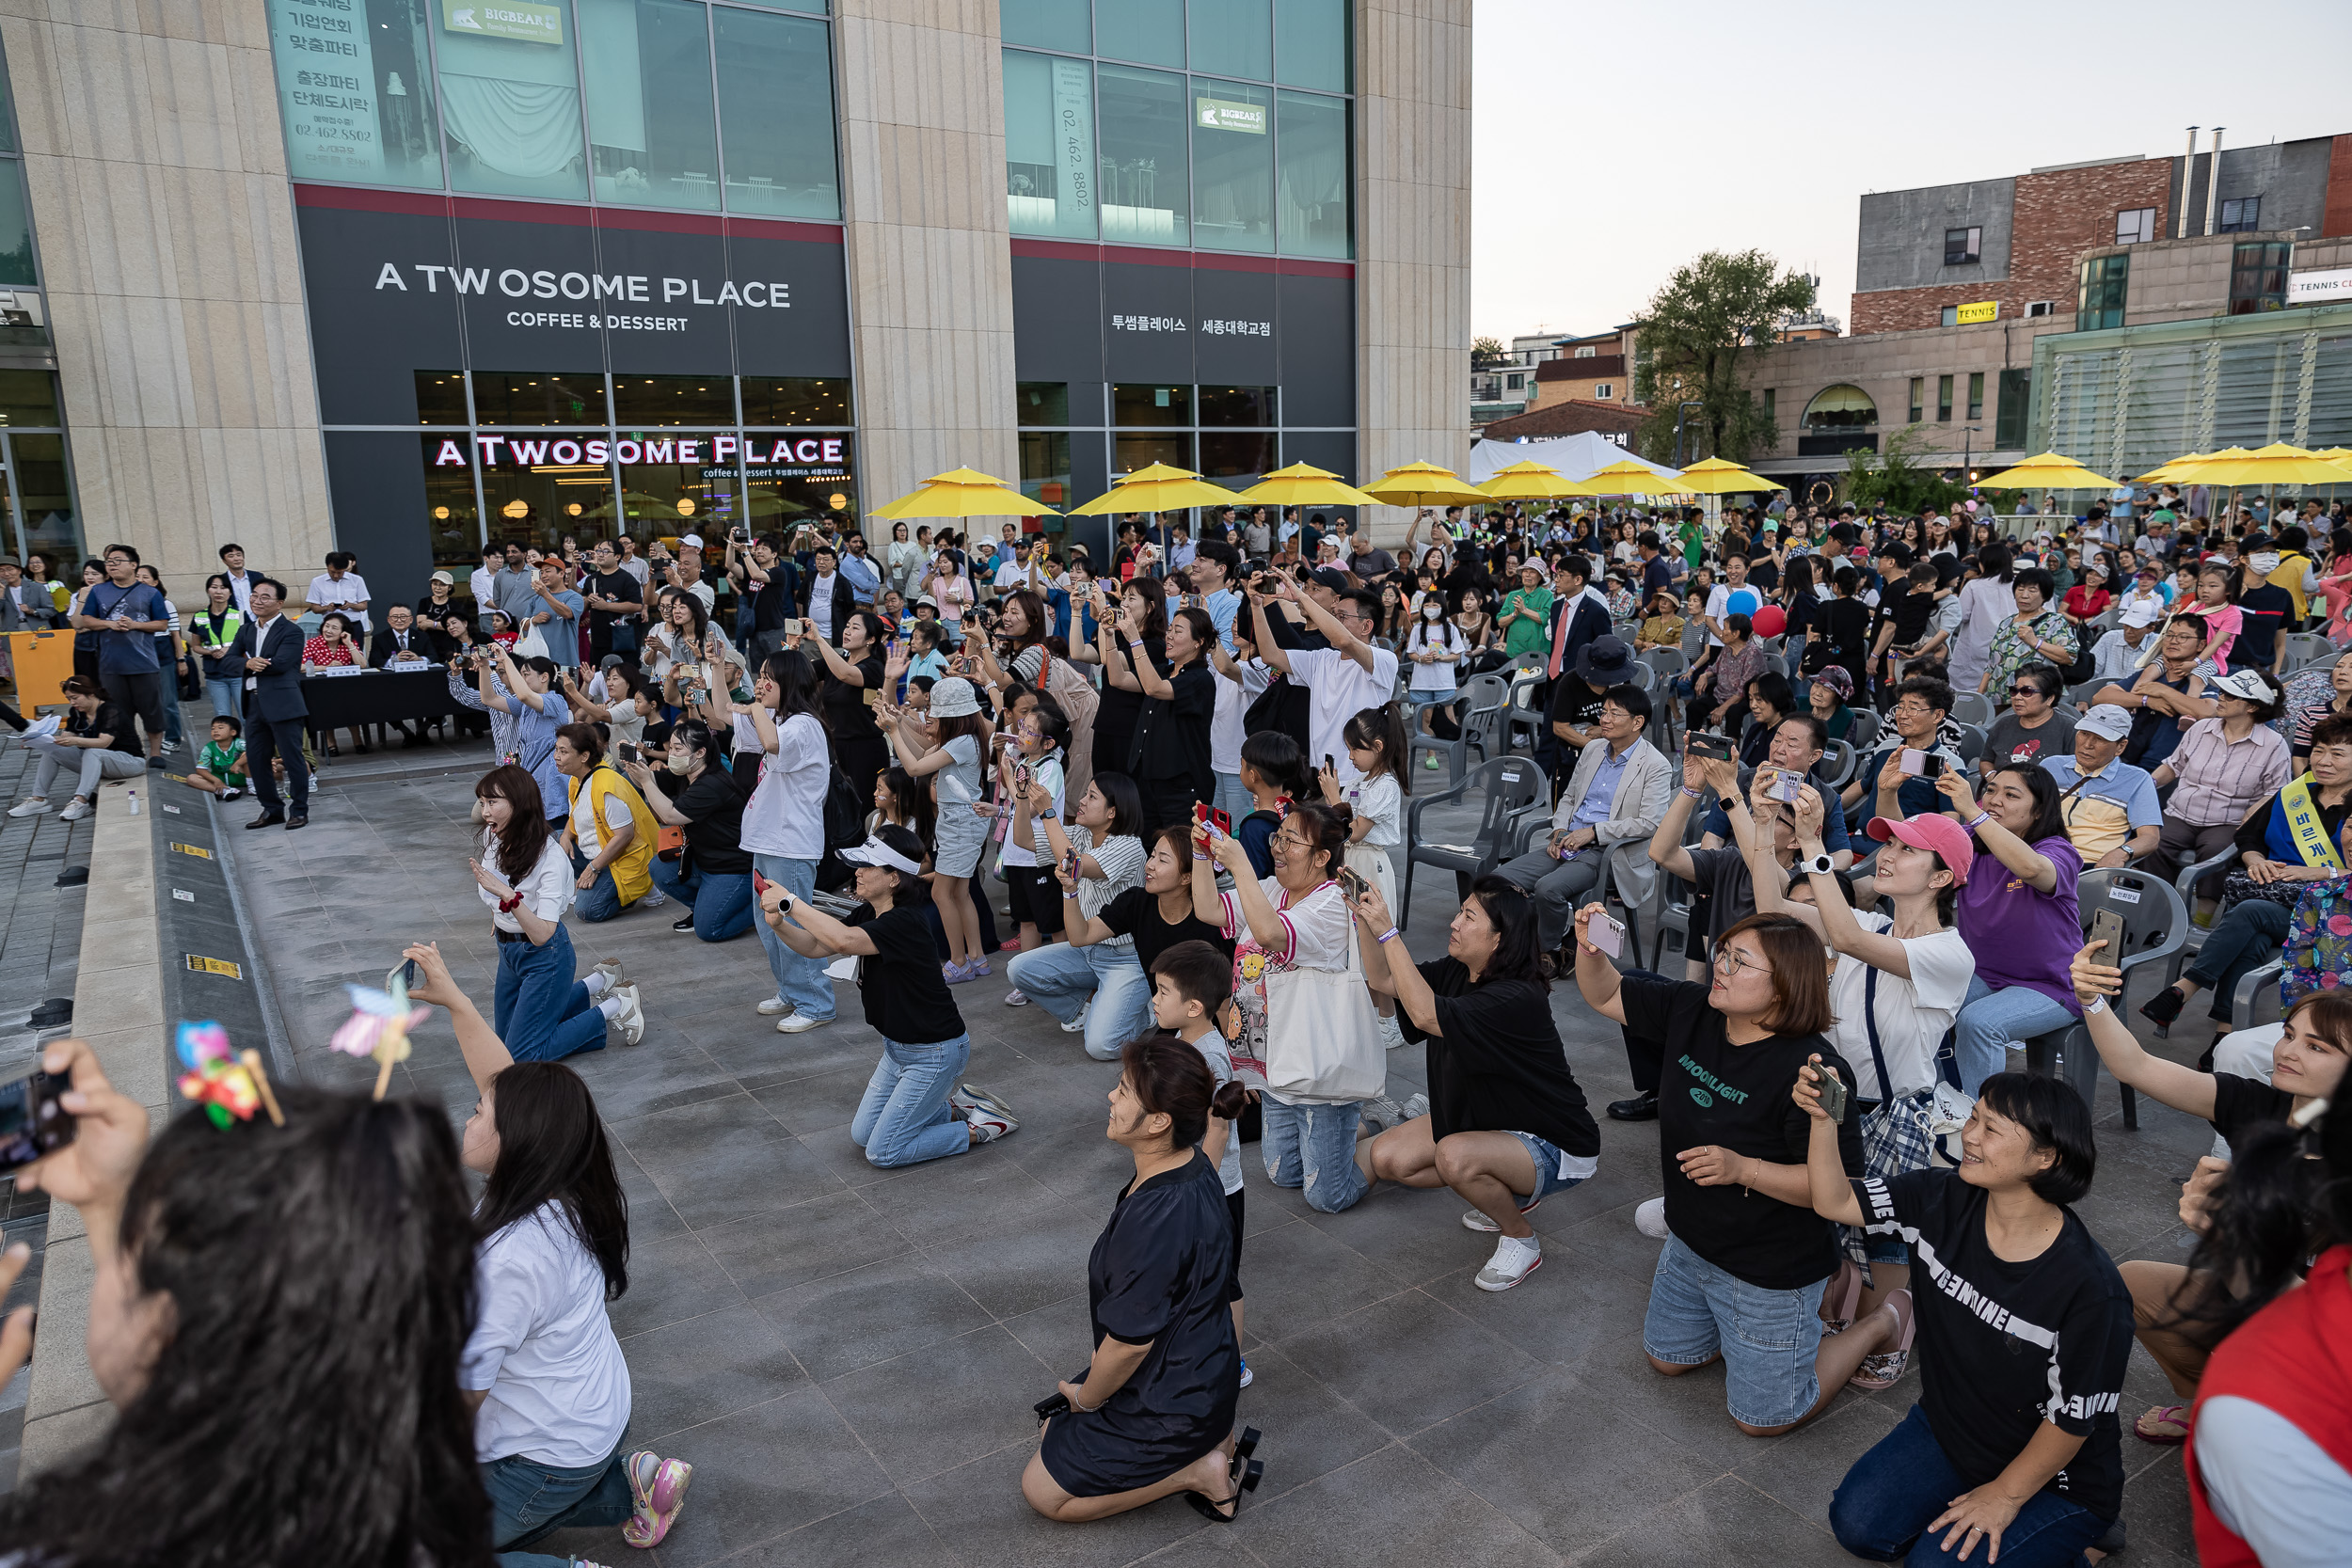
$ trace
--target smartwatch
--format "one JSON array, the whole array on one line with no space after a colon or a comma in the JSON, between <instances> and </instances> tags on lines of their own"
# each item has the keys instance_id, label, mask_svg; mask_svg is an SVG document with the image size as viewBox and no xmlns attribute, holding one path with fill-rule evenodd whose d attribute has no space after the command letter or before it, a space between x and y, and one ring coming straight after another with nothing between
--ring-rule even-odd
<instances>
[{"instance_id":1,"label":"smartwatch","mask_svg":"<svg viewBox=\"0 0 2352 1568\"><path fill-rule=\"evenodd\" d=\"M1830 874L1835 872L1836 866L1830 854L1825 852L1813 857L1804 863L1804 869L1810 874Z\"/></svg>"}]
</instances>

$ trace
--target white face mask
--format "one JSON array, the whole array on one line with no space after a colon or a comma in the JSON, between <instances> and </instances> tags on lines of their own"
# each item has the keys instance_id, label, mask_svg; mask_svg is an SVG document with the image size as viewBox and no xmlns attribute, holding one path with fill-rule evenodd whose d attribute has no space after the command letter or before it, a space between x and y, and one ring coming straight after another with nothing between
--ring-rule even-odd
<instances>
[{"instance_id":1,"label":"white face mask","mask_svg":"<svg viewBox=\"0 0 2352 1568\"><path fill-rule=\"evenodd\" d=\"M1435 602L1425 602L1422 607L1422 613L1425 619L1435 621L1442 617L1442 606Z\"/></svg>"}]
</instances>

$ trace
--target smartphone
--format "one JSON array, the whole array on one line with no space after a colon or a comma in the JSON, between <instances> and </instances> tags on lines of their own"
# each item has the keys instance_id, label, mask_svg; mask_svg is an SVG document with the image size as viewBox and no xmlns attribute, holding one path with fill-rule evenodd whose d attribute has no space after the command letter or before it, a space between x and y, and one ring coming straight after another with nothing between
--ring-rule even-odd
<instances>
[{"instance_id":1,"label":"smartphone","mask_svg":"<svg viewBox=\"0 0 2352 1568\"><path fill-rule=\"evenodd\" d=\"M1901 773L1908 776L1923 776L1925 765L1930 755L1927 752L1911 748L1903 748L1899 752L1899 768Z\"/></svg>"},{"instance_id":2,"label":"smartphone","mask_svg":"<svg viewBox=\"0 0 2352 1568\"><path fill-rule=\"evenodd\" d=\"M1332 754L1326 753L1323 760L1323 767L1325 771L1330 773L1336 778L1336 765Z\"/></svg>"},{"instance_id":3,"label":"smartphone","mask_svg":"<svg viewBox=\"0 0 2352 1568\"><path fill-rule=\"evenodd\" d=\"M633 765L642 763L644 759L642 748L638 743L628 741L615 742L615 756L621 762Z\"/></svg>"},{"instance_id":4,"label":"smartphone","mask_svg":"<svg viewBox=\"0 0 2352 1568\"><path fill-rule=\"evenodd\" d=\"M1729 737L1712 733L1702 732L1690 736L1688 748L1690 754L1711 760L1729 761L1735 753L1735 745Z\"/></svg>"},{"instance_id":5,"label":"smartphone","mask_svg":"<svg viewBox=\"0 0 2352 1568\"><path fill-rule=\"evenodd\" d=\"M1342 865L1336 871L1335 878L1346 900L1352 905L1361 898L1370 886L1365 878L1352 867Z\"/></svg>"},{"instance_id":6,"label":"smartphone","mask_svg":"<svg viewBox=\"0 0 2352 1568\"><path fill-rule=\"evenodd\" d=\"M1067 1395L1057 1390L1053 1395L1035 1403L1033 1409L1040 1421L1047 1420L1056 1416L1070 1413L1071 1407Z\"/></svg>"},{"instance_id":7,"label":"smartphone","mask_svg":"<svg viewBox=\"0 0 2352 1568\"><path fill-rule=\"evenodd\" d=\"M414 959L407 959L388 973L383 989L389 993L394 990L396 982L401 992L405 994L418 984L420 977L419 966Z\"/></svg>"},{"instance_id":8,"label":"smartphone","mask_svg":"<svg viewBox=\"0 0 2352 1568\"><path fill-rule=\"evenodd\" d=\"M1778 772L1766 789L1767 798L1782 803L1792 804L1796 803L1804 785L1804 776L1792 772Z\"/></svg>"},{"instance_id":9,"label":"smartphone","mask_svg":"<svg viewBox=\"0 0 2352 1568\"><path fill-rule=\"evenodd\" d=\"M1025 796L1032 785L1034 778L1033 768L1025 758L1016 763L1012 775L1012 783L1015 790Z\"/></svg>"},{"instance_id":10,"label":"smartphone","mask_svg":"<svg viewBox=\"0 0 2352 1568\"><path fill-rule=\"evenodd\" d=\"M762 895L770 888L775 885L768 879L755 868L753 875L753 883L755 895Z\"/></svg>"},{"instance_id":11,"label":"smartphone","mask_svg":"<svg viewBox=\"0 0 2352 1568\"><path fill-rule=\"evenodd\" d=\"M1842 1123L1845 1116L1849 1095L1848 1085L1836 1075L1835 1069L1822 1063L1815 1068L1820 1076L1817 1084L1820 1103L1825 1114L1833 1123Z\"/></svg>"},{"instance_id":12,"label":"smartphone","mask_svg":"<svg viewBox=\"0 0 2352 1568\"><path fill-rule=\"evenodd\" d=\"M2102 909L2094 913L2087 941L2105 941L2106 944L2094 955L2093 961L2104 966L2120 966L2123 959L2125 936L2122 917L2113 910Z\"/></svg>"},{"instance_id":13,"label":"smartphone","mask_svg":"<svg viewBox=\"0 0 2352 1568\"><path fill-rule=\"evenodd\" d=\"M783 621L782 635L787 640L797 639L802 633L802 621L797 618L787 618Z\"/></svg>"},{"instance_id":14,"label":"smartphone","mask_svg":"<svg viewBox=\"0 0 2352 1568\"><path fill-rule=\"evenodd\" d=\"M1194 822L1210 826L1212 839L1231 835L1231 820L1230 814L1221 809L1211 806L1204 802L1196 802L1193 811Z\"/></svg>"},{"instance_id":15,"label":"smartphone","mask_svg":"<svg viewBox=\"0 0 2352 1568\"><path fill-rule=\"evenodd\" d=\"M63 1109L58 1100L71 1086L69 1078L37 1069L0 1084L0 1174L7 1174L72 1142L78 1126L74 1117Z\"/></svg>"},{"instance_id":16,"label":"smartphone","mask_svg":"<svg viewBox=\"0 0 2352 1568\"><path fill-rule=\"evenodd\" d=\"M1613 917L1603 914L1588 924L1587 935L1592 946L1612 958L1622 957L1625 927Z\"/></svg>"},{"instance_id":17,"label":"smartphone","mask_svg":"<svg viewBox=\"0 0 2352 1568\"><path fill-rule=\"evenodd\" d=\"M1079 879L1080 852L1073 847L1064 858L1062 864L1062 871L1064 878L1074 884Z\"/></svg>"}]
</instances>

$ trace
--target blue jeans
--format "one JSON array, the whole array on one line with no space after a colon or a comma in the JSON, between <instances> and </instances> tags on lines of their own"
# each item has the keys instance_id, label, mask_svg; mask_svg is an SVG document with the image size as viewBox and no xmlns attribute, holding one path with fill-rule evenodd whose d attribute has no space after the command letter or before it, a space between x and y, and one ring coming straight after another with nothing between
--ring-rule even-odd
<instances>
[{"instance_id":1,"label":"blue jeans","mask_svg":"<svg viewBox=\"0 0 2352 1568\"><path fill-rule=\"evenodd\" d=\"M1241 782L1239 774L1214 773L1215 786L1211 804L1226 812L1233 823L1237 824L1254 808L1252 797Z\"/></svg>"},{"instance_id":2,"label":"blue jeans","mask_svg":"<svg viewBox=\"0 0 2352 1568\"><path fill-rule=\"evenodd\" d=\"M1269 1093L1262 1099L1262 1154L1269 1179L1277 1185L1302 1190L1311 1207L1322 1212L1340 1212L1349 1208L1368 1191L1369 1183L1355 1163L1356 1135L1361 1121L1361 1103L1327 1104L1284 1104Z\"/></svg>"},{"instance_id":3,"label":"blue jeans","mask_svg":"<svg viewBox=\"0 0 2352 1568\"><path fill-rule=\"evenodd\" d=\"M516 1061L557 1060L605 1045L607 1020L591 1001L584 987L573 978L576 961L567 930L560 924L547 943L537 946L527 941L499 941L494 1002L494 1027Z\"/></svg>"},{"instance_id":4,"label":"blue jeans","mask_svg":"<svg viewBox=\"0 0 2352 1568\"><path fill-rule=\"evenodd\" d=\"M2054 999L2022 986L1995 990L1980 978L1972 978L1965 1002L1956 1020L1955 1053L1962 1092L1974 1097L1986 1077L2007 1070L2007 1053L2012 1041L2019 1043L2074 1023L2076 1015Z\"/></svg>"},{"instance_id":5,"label":"blue jeans","mask_svg":"<svg viewBox=\"0 0 2352 1568\"><path fill-rule=\"evenodd\" d=\"M233 679L220 679L207 678L204 682L206 696L215 716L242 717L241 698L242 690L240 683Z\"/></svg>"},{"instance_id":6,"label":"blue jeans","mask_svg":"<svg viewBox=\"0 0 2352 1568\"><path fill-rule=\"evenodd\" d=\"M827 1021L836 1014L833 982L826 974L826 960L805 957L791 950L755 909L754 918L777 984L777 997L792 1005L794 1014ZM805 901L813 891L817 862L763 854L754 856L755 871L762 877L787 889L796 898Z\"/></svg>"},{"instance_id":7,"label":"blue jeans","mask_svg":"<svg viewBox=\"0 0 2352 1568\"><path fill-rule=\"evenodd\" d=\"M1668 1237L1656 1266L1643 1332L1645 1353L1660 1361L1681 1366L1700 1366L1720 1354L1726 1370L1726 1406L1734 1419L1751 1427L1772 1428L1793 1423L1815 1406L1820 1392L1814 1367L1822 1329L1819 1310L1826 1280L1793 1290L1766 1289L1747 1282L1698 1256L1677 1237Z\"/></svg>"},{"instance_id":8,"label":"blue jeans","mask_svg":"<svg viewBox=\"0 0 2352 1568\"><path fill-rule=\"evenodd\" d=\"M2196 957L2184 972L2184 977L2214 991L2208 1016L2219 1021L2229 1021L2238 982L2245 974L2274 958L2287 934L2293 911L2289 907L2261 898L2237 901L2214 926Z\"/></svg>"},{"instance_id":9,"label":"blue jeans","mask_svg":"<svg viewBox=\"0 0 2352 1568\"><path fill-rule=\"evenodd\" d=\"M596 880L588 890L576 893L573 911L583 922L595 924L611 920L624 910L612 874L609 867L598 872ZM570 858L576 876L589 865L589 859L576 845Z\"/></svg>"},{"instance_id":10,"label":"blue jeans","mask_svg":"<svg viewBox=\"0 0 2352 1568\"><path fill-rule=\"evenodd\" d=\"M751 874L712 874L698 870L681 875L684 857L667 862L657 856L650 866L654 882L669 895L681 901L693 914L695 934L704 942L723 942L741 935L752 924L754 906Z\"/></svg>"},{"instance_id":11,"label":"blue jeans","mask_svg":"<svg viewBox=\"0 0 2352 1568\"><path fill-rule=\"evenodd\" d=\"M851 1140L865 1150L869 1163L879 1167L907 1165L965 1152L971 1145L965 1122L955 1115L946 1097L970 1059L970 1042L967 1034L947 1041L915 1046L883 1039L884 1051L872 1074L851 1125Z\"/></svg>"},{"instance_id":12,"label":"blue jeans","mask_svg":"<svg viewBox=\"0 0 2352 1568\"><path fill-rule=\"evenodd\" d=\"M1132 946L1101 944L1082 947L1057 942L1019 954L1009 962L1006 974L1012 985L1064 1023L1076 1020L1091 1000L1093 1008L1086 1013L1085 1050L1093 1060L1115 1061L1125 1044L1151 1029L1151 985Z\"/></svg>"},{"instance_id":13,"label":"blue jeans","mask_svg":"<svg viewBox=\"0 0 2352 1568\"><path fill-rule=\"evenodd\" d=\"M1942 1551L1943 1532L1929 1537L1925 1528L1970 1484L1956 1472L1936 1439L1921 1406L1915 1403L1899 1425L1853 1464L1834 1494L1828 1519L1838 1544L1855 1557L1884 1562L1902 1560L1915 1568L1950 1568L1958 1554ZM2045 1489L2029 1497L2000 1538L2001 1568L2073 1568L2106 1531L2107 1524L2078 1504ZM1984 1541L1969 1553L1971 1564L1983 1561Z\"/></svg>"},{"instance_id":14,"label":"blue jeans","mask_svg":"<svg viewBox=\"0 0 2352 1568\"><path fill-rule=\"evenodd\" d=\"M622 1460L627 1440L626 1432L611 1456L596 1465L576 1468L548 1466L516 1454L481 1465L482 1481L493 1507L493 1547L526 1546L559 1528L605 1527L623 1523L632 1516L634 1504ZM538 1562L568 1564L569 1558L516 1554L501 1558L506 1568Z\"/></svg>"}]
</instances>

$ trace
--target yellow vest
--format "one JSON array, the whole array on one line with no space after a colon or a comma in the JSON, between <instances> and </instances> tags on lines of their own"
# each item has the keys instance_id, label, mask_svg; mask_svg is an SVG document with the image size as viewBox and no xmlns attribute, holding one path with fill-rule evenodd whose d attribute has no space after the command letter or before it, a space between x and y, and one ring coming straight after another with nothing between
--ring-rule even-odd
<instances>
[{"instance_id":1,"label":"yellow vest","mask_svg":"<svg viewBox=\"0 0 2352 1568\"><path fill-rule=\"evenodd\" d=\"M2268 584L2283 588L2289 594L2294 604L2294 615L2298 622L2308 613L2307 596L2303 586L2304 575L2312 563L2304 555L2288 551L2282 556L2280 563L2265 579Z\"/></svg>"},{"instance_id":2,"label":"yellow vest","mask_svg":"<svg viewBox=\"0 0 2352 1568\"><path fill-rule=\"evenodd\" d=\"M607 801L617 797L627 805L635 830L628 847L609 865L622 905L631 905L652 887L650 865L656 851L659 830L655 817L632 784L612 768L600 765L593 769L585 782L600 841L612 832L605 808ZM582 780L566 777L567 796L576 816Z\"/></svg>"}]
</instances>

